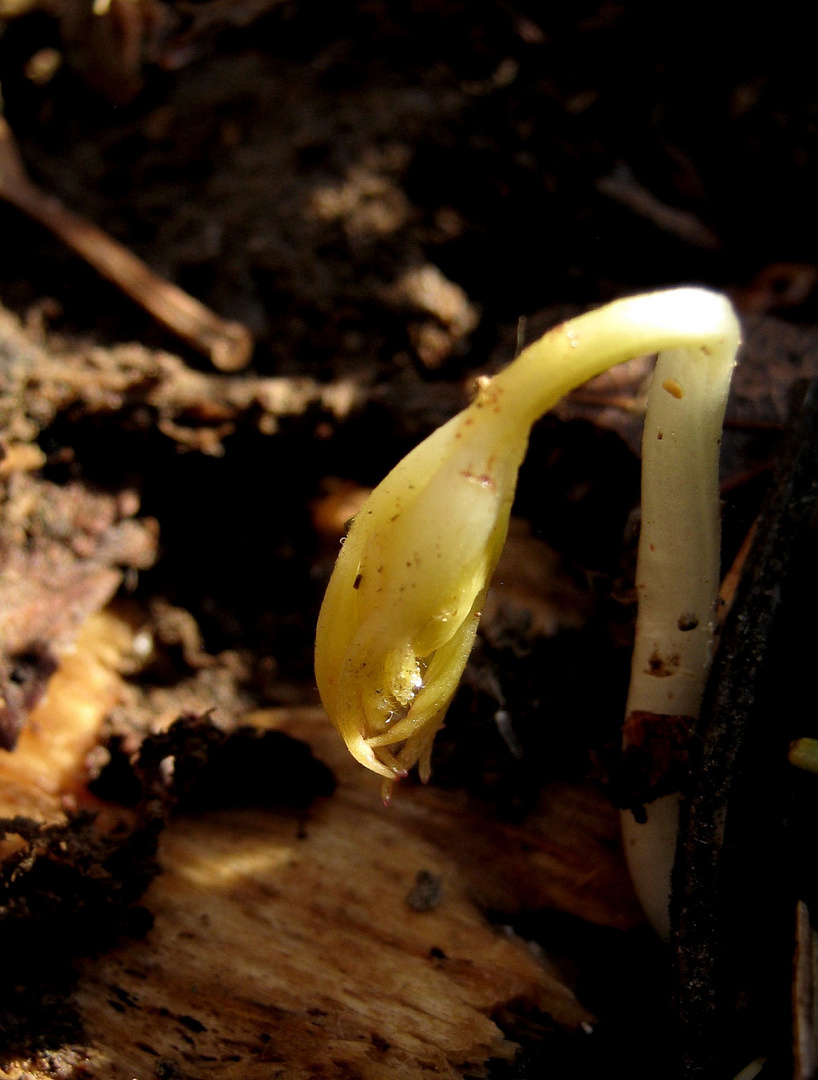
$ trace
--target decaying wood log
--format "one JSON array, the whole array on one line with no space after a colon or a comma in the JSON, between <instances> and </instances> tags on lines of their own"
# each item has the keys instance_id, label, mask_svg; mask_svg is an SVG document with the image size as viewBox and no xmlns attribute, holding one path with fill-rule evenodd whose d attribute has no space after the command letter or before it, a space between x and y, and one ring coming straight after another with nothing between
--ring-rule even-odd
<instances>
[{"instance_id":1,"label":"decaying wood log","mask_svg":"<svg viewBox=\"0 0 818 1080\"><path fill-rule=\"evenodd\" d=\"M70 1039L45 1030L33 1046L6 1046L0 1053L0 1077L39 1080L59 1074L113 1080L208 1076L227 1078L404 1077L486 1075L490 1058L511 1059L516 1049L491 1018L502 1008L538 1010L569 1030L588 1028L594 1019L536 953L485 920L483 907L499 902L570 909L603 924L622 926L637 918L615 847L615 817L601 797L566 785L545 793L541 812L522 825L493 823L479 806L461 795L408 786L386 811L370 778L349 758L319 708L262 711L245 718L255 726L303 740L336 776L337 789L305 810L244 807L181 816L170 823L159 842L162 871L142 899L156 920L148 934L81 961L71 1002L77 1019ZM92 664L93 683L103 692L69 716L60 703L65 693L76 702L76 685L60 686L63 669L52 679L52 691L16 751L0 761L5 814L25 813L51 820L61 817L59 795L70 789L81 804L88 801L67 764L72 748L77 769L85 759L89 724L99 724L123 680L115 671L117 650L109 647L107 674L99 637L127 652L127 627L111 613L92 618L72 662ZM429 903L409 902L420 872L437 881ZM53 709L57 729L46 733Z\"/></svg>"}]
</instances>

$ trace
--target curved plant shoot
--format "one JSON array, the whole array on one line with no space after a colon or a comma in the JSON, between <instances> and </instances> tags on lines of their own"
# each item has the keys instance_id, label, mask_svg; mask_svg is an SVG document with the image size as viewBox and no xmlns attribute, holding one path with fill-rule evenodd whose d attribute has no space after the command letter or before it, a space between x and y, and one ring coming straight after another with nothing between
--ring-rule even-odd
<instances>
[{"instance_id":1,"label":"curved plant shoot","mask_svg":"<svg viewBox=\"0 0 818 1080\"><path fill-rule=\"evenodd\" d=\"M739 340L739 325L730 303L720 295L699 288L680 288L620 300L553 328L492 379L481 378L474 402L412 450L380 483L353 522L329 584L318 621L316 644L316 676L324 707L355 758L385 780L385 792L417 762L423 779L429 776L432 742L456 689L473 643L483 602L504 542L519 469L533 423L571 390L622 361L648 353L659 353L649 398L643 445L642 521L637 574L639 608L627 711L690 717L697 716L711 656L719 569L718 451L726 401Z\"/></svg>"}]
</instances>

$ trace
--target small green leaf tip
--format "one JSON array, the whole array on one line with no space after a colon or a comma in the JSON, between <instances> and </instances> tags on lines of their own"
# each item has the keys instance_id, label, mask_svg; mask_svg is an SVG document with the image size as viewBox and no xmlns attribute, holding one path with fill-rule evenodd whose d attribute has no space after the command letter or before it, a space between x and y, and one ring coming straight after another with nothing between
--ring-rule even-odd
<instances>
[{"instance_id":1,"label":"small green leaf tip","mask_svg":"<svg viewBox=\"0 0 818 1080\"><path fill-rule=\"evenodd\" d=\"M473 403L419 445L380 483L353 522L330 581L318 621L315 660L316 677L324 707L354 757L389 784L418 763L422 780L429 776L432 742L456 689L472 647L483 602L506 536L519 467L526 450L530 426L566 393L620 361L648 352L662 352L724 371L716 393L709 384L702 389L703 398L725 398L738 340L738 324L727 300L706 290L686 288L623 299L557 327L533 344L494 379L482 378ZM690 393L689 400L708 415L715 450L723 412Z\"/></svg>"}]
</instances>

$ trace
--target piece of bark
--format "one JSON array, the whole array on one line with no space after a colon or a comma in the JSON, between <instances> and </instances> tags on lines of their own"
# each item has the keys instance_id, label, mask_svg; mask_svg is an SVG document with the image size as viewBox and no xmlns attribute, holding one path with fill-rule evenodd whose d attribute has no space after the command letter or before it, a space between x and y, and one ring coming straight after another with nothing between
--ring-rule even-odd
<instances>
[{"instance_id":1,"label":"piece of bark","mask_svg":"<svg viewBox=\"0 0 818 1080\"><path fill-rule=\"evenodd\" d=\"M788 741L799 733L799 713L812 685L813 651L806 643L815 597L814 551L816 507L818 503L818 384L811 385L787 445L780 455L778 473L760 517L712 667L701 714L690 741L690 775L683 794L671 906L682 1048L682 1074L685 1080L714 1080L730 1067L731 1034L752 1043L747 1057L781 1051L783 1005L781 956L788 956L799 858L792 832L802 827L792 794L793 780L786 756Z\"/></svg>"},{"instance_id":2,"label":"piece of bark","mask_svg":"<svg viewBox=\"0 0 818 1080\"><path fill-rule=\"evenodd\" d=\"M793 982L793 1038L794 1080L812 1080L818 1071L818 933L811 924L809 908L804 901L798 901L795 920L795 940Z\"/></svg>"}]
</instances>

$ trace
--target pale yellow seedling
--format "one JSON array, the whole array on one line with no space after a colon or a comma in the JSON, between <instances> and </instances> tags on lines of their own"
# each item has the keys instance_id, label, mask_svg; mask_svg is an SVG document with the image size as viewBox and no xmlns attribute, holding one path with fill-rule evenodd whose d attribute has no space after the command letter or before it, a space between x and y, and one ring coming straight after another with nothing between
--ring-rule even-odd
<instances>
[{"instance_id":1,"label":"pale yellow seedling","mask_svg":"<svg viewBox=\"0 0 818 1080\"><path fill-rule=\"evenodd\" d=\"M568 392L617 363L641 354L660 352L649 408L643 487L643 526L638 575L640 610L629 708L678 713L698 708L710 653L718 572L718 445L727 393L738 341L738 323L727 300L702 289L684 288L620 300L550 330L493 379L480 379L474 402L414 449L379 485L354 520L327 589L316 632L316 677L325 709L358 761L391 782L419 761L422 778L428 777L432 742L458 684L473 643L484 598L505 539L518 471L533 423ZM657 693L654 655L666 661L670 681Z\"/></svg>"},{"instance_id":2,"label":"pale yellow seedling","mask_svg":"<svg viewBox=\"0 0 818 1080\"><path fill-rule=\"evenodd\" d=\"M788 758L790 763L803 770L818 774L818 740L804 737L793 741L789 748Z\"/></svg>"}]
</instances>

